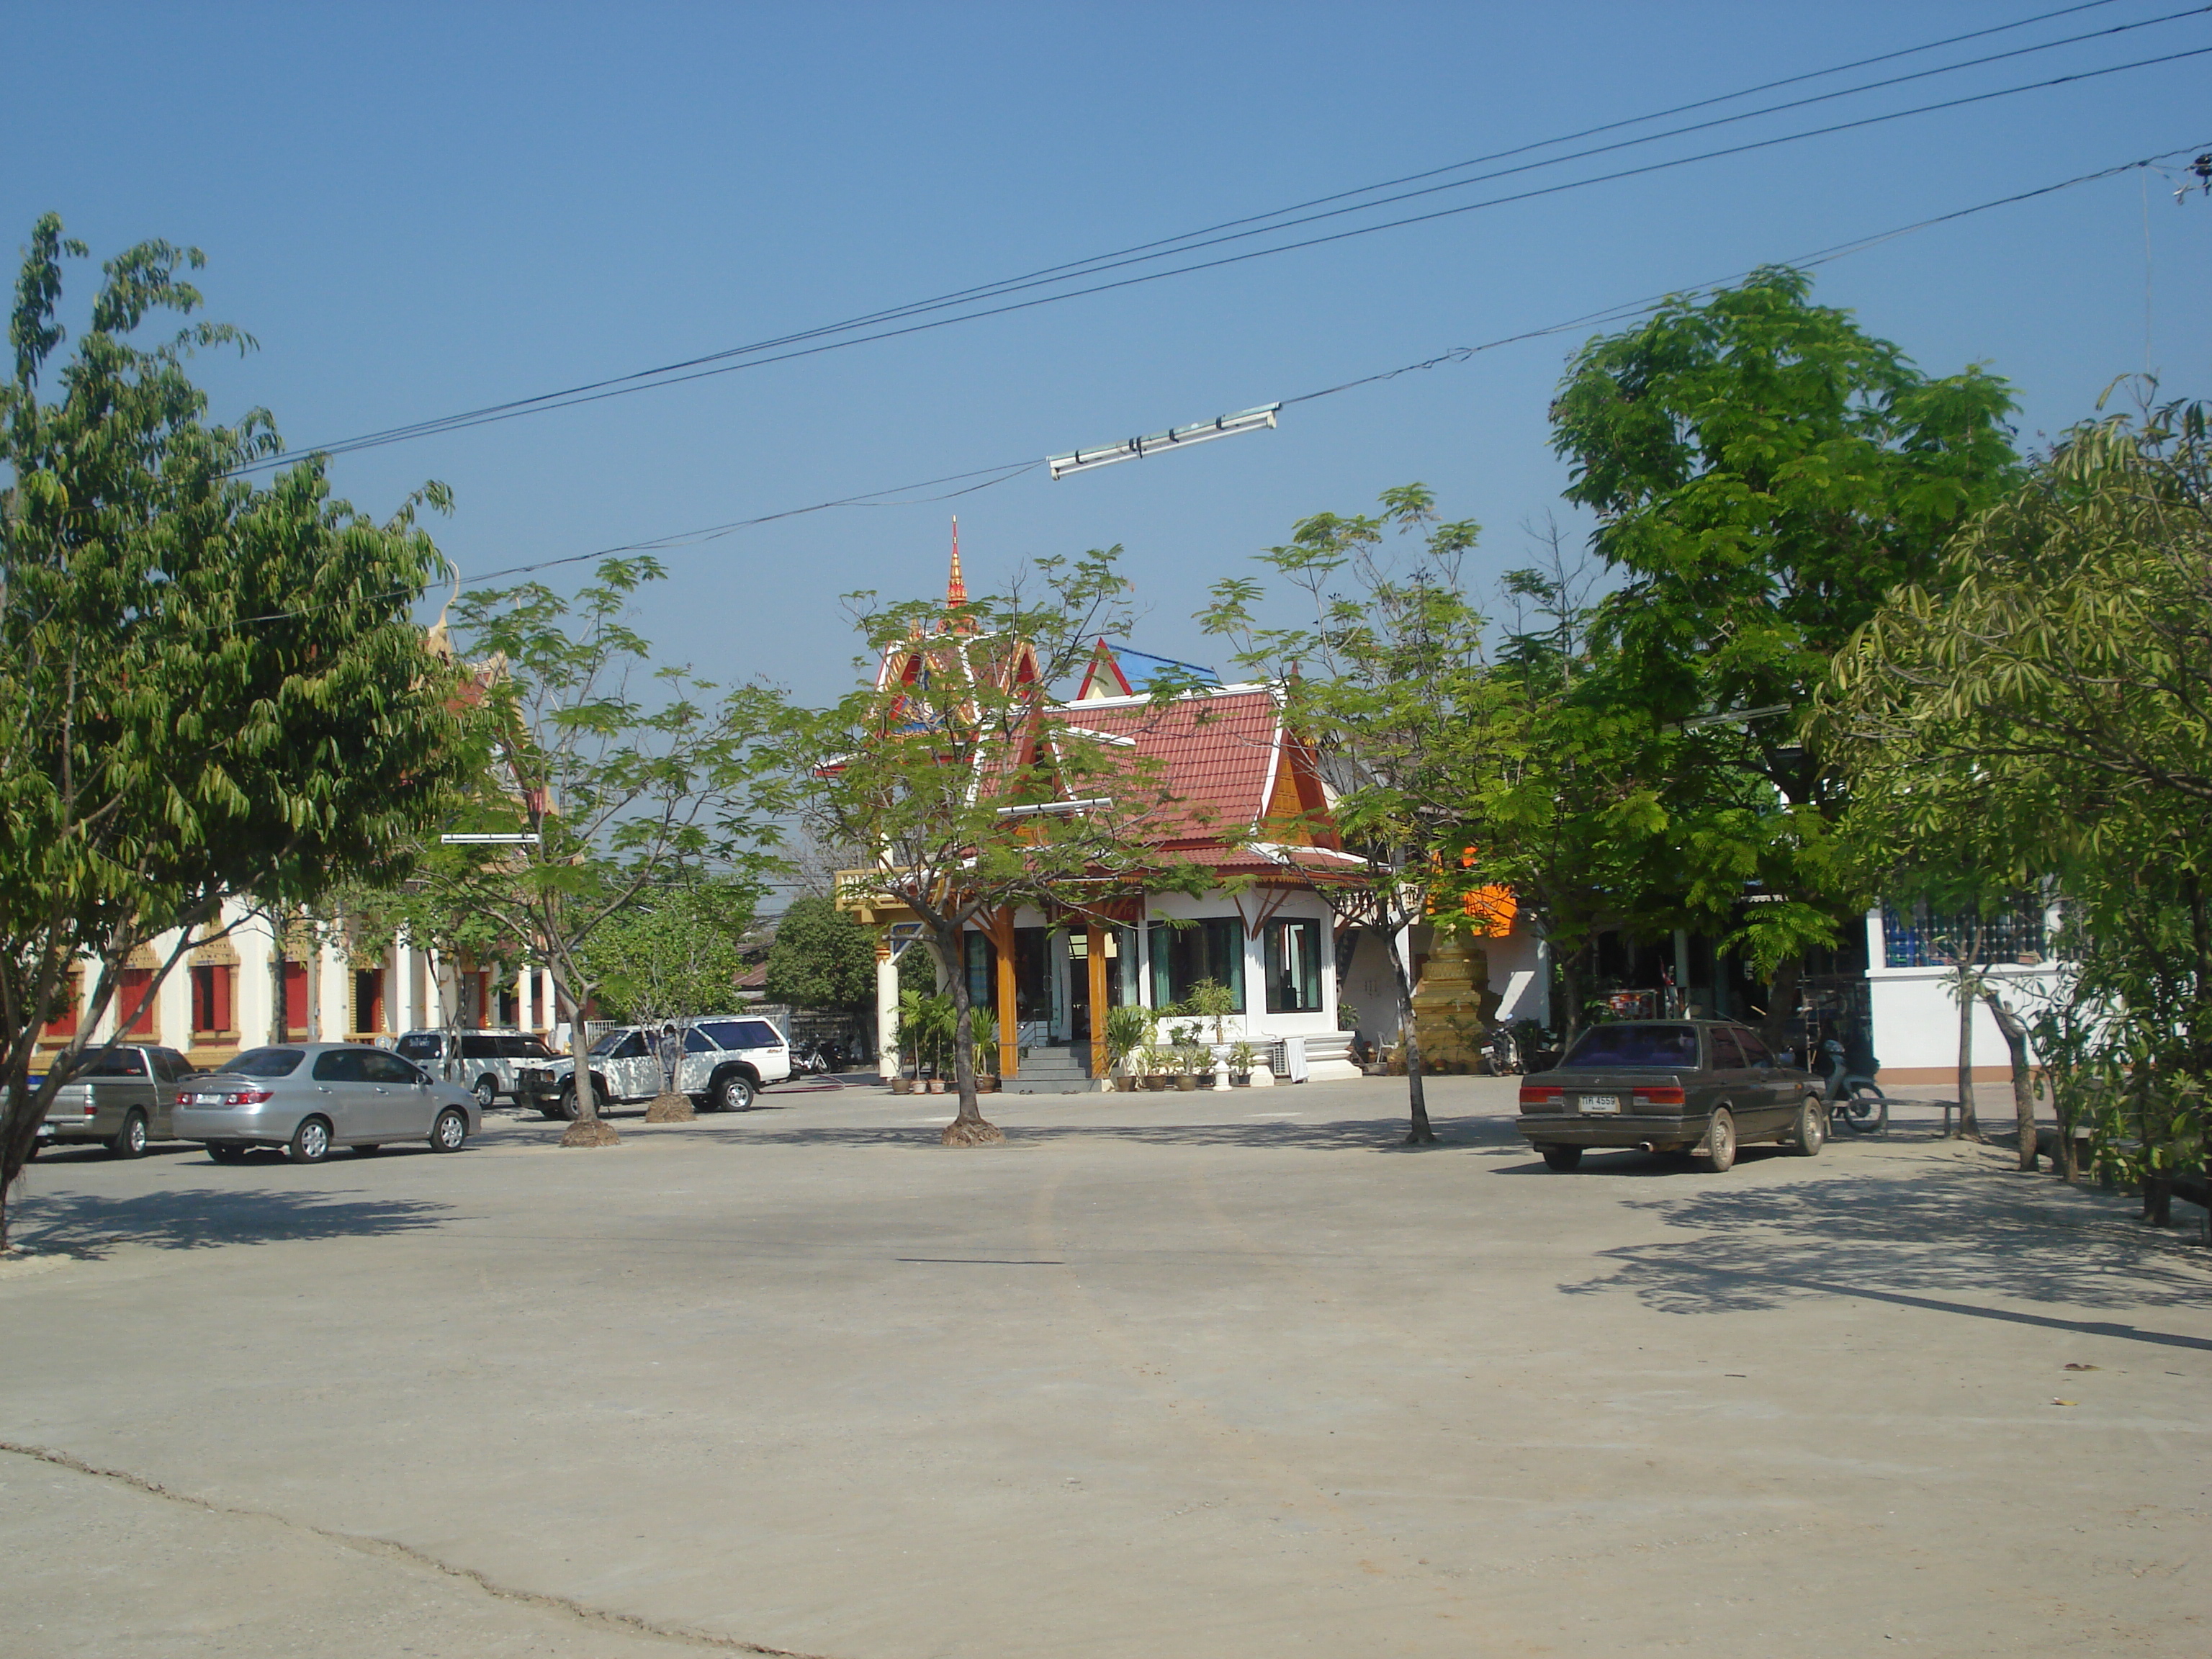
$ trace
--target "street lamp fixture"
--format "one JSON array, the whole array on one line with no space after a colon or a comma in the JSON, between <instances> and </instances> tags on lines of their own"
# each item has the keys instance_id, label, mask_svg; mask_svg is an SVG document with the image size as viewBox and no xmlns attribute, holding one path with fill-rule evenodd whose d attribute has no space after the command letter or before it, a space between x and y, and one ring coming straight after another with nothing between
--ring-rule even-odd
<instances>
[{"instance_id":1,"label":"street lamp fixture","mask_svg":"<svg viewBox=\"0 0 2212 1659\"><path fill-rule=\"evenodd\" d=\"M1093 810L1110 807L1113 804L1112 798L1100 797L1039 804L1007 806L997 809L998 817L1019 817L1041 815L1071 816Z\"/></svg>"},{"instance_id":2,"label":"street lamp fixture","mask_svg":"<svg viewBox=\"0 0 2212 1659\"><path fill-rule=\"evenodd\" d=\"M1247 432L1276 428L1279 402L1097 448L1048 457L1047 462L1053 479L1164 451Z\"/></svg>"},{"instance_id":3,"label":"street lamp fixture","mask_svg":"<svg viewBox=\"0 0 2212 1659\"><path fill-rule=\"evenodd\" d=\"M1792 705L1784 703L1691 717L1677 723L1678 729L1686 730L1718 724L1745 724L1755 720L1791 712Z\"/></svg>"}]
</instances>

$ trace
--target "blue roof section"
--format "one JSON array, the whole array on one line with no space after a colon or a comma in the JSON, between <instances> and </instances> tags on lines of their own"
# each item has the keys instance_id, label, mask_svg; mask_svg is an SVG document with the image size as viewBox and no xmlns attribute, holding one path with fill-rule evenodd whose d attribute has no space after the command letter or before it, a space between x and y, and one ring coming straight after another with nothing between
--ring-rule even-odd
<instances>
[{"instance_id":1,"label":"blue roof section","mask_svg":"<svg viewBox=\"0 0 2212 1659\"><path fill-rule=\"evenodd\" d=\"M1110 647L1122 674L1134 694L1148 691L1155 681L1165 677L1186 682L1193 681L1218 686L1223 683L1218 672L1212 668L1147 653L1124 646Z\"/></svg>"}]
</instances>

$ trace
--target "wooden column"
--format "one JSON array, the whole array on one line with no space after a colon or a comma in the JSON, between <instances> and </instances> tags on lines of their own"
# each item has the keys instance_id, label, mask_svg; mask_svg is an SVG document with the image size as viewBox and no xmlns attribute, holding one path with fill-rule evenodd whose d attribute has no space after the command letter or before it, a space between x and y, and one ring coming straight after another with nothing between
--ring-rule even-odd
<instances>
[{"instance_id":1,"label":"wooden column","mask_svg":"<svg viewBox=\"0 0 2212 1659\"><path fill-rule=\"evenodd\" d=\"M993 919L991 933L997 953L996 992L1000 1079L1012 1079L1018 1075L1019 1052L1013 910L1010 908L1000 910Z\"/></svg>"},{"instance_id":2,"label":"wooden column","mask_svg":"<svg viewBox=\"0 0 2212 1659\"><path fill-rule=\"evenodd\" d=\"M1105 1025L1109 1003L1105 931L1094 924L1086 928L1086 963L1089 993L1091 1054L1091 1074L1094 1079L1108 1076L1108 1052Z\"/></svg>"}]
</instances>

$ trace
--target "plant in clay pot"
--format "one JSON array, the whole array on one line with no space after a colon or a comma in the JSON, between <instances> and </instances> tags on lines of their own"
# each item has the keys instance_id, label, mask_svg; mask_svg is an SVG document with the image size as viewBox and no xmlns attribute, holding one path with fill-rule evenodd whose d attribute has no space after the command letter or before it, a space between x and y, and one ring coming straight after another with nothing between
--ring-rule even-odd
<instances>
[{"instance_id":1,"label":"plant in clay pot","mask_svg":"<svg viewBox=\"0 0 2212 1659\"><path fill-rule=\"evenodd\" d=\"M1105 1031L1109 1066L1118 1087L1125 1091L1137 1087L1138 1075L1142 1068L1137 1058L1152 1037L1157 1016L1149 1009L1133 1005L1108 1010Z\"/></svg>"},{"instance_id":2,"label":"plant in clay pot","mask_svg":"<svg viewBox=\"0 0 2212 1659\"><path fill-rule=\"evenodd\" d=\"M1258 1060L1258 1052L1255 1045L1248 1040L1241 1040L1231 1047L1228 1060L1232 1087L1249 1087L1251 1076Z\"/></svg>"}]
</instances>

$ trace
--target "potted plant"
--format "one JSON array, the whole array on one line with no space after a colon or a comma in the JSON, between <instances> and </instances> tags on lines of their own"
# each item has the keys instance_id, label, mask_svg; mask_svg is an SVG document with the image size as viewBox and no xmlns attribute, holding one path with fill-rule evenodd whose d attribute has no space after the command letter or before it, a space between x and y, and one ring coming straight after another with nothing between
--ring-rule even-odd
<instances>
[{"instance_id":1,"label":"potted plant","mask_svg":"<svg viewBox=\"0 0 2212 1659\"><path fill-rule=\"evenodd\" d=\"M1235 994L1226 986L1209 979L1202 979L1193 984L1179 1011L1212 1021L1213 1042L1218 1045L1225 1043L1225 1019L1241 1012ZM1194 1036L1197 1027L1188 1028Z\"/></svg>"},{"instance_id":2,"label":"potted plant","mask_svg":"<svg viewBox=\"0 0 2212 1659\"><path fill-rule=\"evenodd\" d=\"M1211 1072L1212 1058L1211 1051L1196 1038L1194 1027L1182 1029L1177 1032L1174 1049L1177 1088L1186 1091L1194 1091L1198 1087L1200 1072Z\"/></svg>"},{"instance_id":3,"label":"potted plant","mask_svg":"<svg viewBox=\"0 0 2212 1659\"><path fill-rule=\"evenodd\" d=\"M994 1012L983 1006L970 1007L973 1062L978 1092L997 1092L1000 1087L998 1027ZM957 1013L954 1025L957 1033Z\"/></svg>"},{"instance_id":4,"label":"potted plant","mask_svg":"<svg viewBox=\"0 0 2212 1659\"><path fill-rule=\"evenodd\" d=\"M1169 1049L1156 1044L1147 1044L1140 1052L1143 1087L1155 1091L1170 1086L1172 1058Z\"/></svg>"},{"instance_id":5,"label":"potted plant","mask_svg":"<svg viewBox=\"0 0 2212 1659\"><path fill-rule=\"evenodd\" d=\"M1240 1040L1231 1047L1228 1059L1231 1085L1234 1087L1249 1087L1251 1076L1258 1059L1258 1052L1255 1045L1248 1040Z\"/></svg>"},{"instance_id":6,"label":"potted plant","mask_svg":"<svg viewBox=\"0 0 2212 1659\"><path fill-rule=\"evenodd\" d=\"M1105 1033L1109 1069L1117 1088L1127 1092L1138 1085L1136 1057L1152 1038L1156 1016L1152 1010L1132 1005L1108 1010Z\"/></svg>"}]
</instances>

